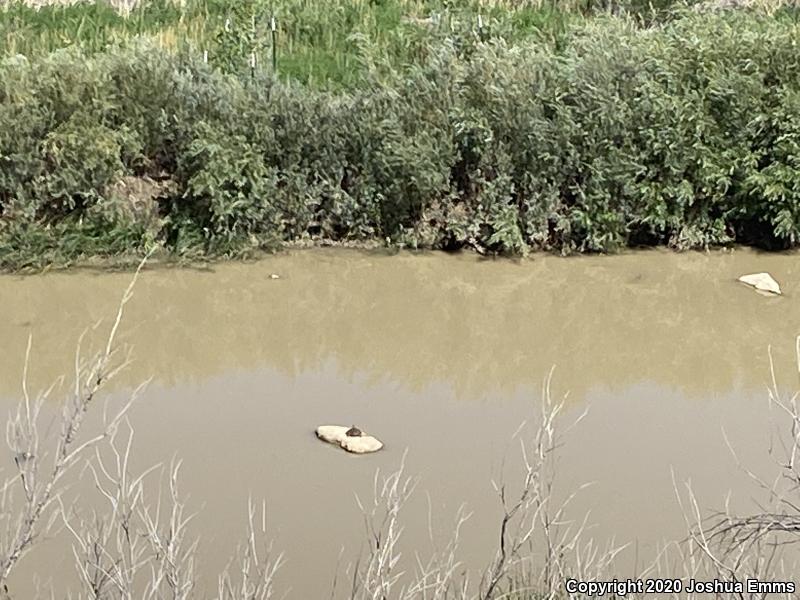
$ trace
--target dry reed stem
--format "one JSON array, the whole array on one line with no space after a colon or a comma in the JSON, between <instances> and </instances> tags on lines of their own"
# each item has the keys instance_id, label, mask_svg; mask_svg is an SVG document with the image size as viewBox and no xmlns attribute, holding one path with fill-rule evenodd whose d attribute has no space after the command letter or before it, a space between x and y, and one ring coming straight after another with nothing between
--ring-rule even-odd
<instances>
[{"instance_id":1,"label":"dry reed stem","mask_svg":"<svg viewBox=\"0 0 800 600\"><path fill-rule=\"evenodd\" d=\"M726 434L724 439L738 466L767 497L766 503L759 506L759 512L744 516L736 515L730 507L730 496L726 500L724 509L706 516L702 511L690 481L684 482L682 491L673 476L673 486L689 532L688 551L694 573L703 572L727 581L743 583L749 578L778 580L788 572L782 551L784 546L800 543L800 466L797 461L800 450L800 414L797 403L799 391L784 399L779 390L771 348L768 348L770 375L770 385L767 390L769 403L789 419L788 431L778 437L778 447L771 445L768 452L778 466L778 475L770 482L743 465ZM743 592L733 594L738 598L762 598L765 594ZM795 343L796 366L800 375L800 336Z\"/></svg>"},{"instance_id":2,"label":"dry reed stem","mask_svg":"<svg viewBox=\"0 0 800 600\"><path fill-rule=\"evenodd\" d=\"M134 286L149 255L140 263L122 297L104 349L88 360L83 359L81 352L82 335L76 351L73 394L62 405L61 430L55 441L55 448L49 453L43 445L39 432L39 421L44 400L54 390L53 386L32 401L27 383L32 341L28 341L22 384L23 400L20 407L7 423L7 443L14 457L17 470L16 476L3 482L0 500L0 520L5 522L5 534L0 542L0 588L4 587L12 570L23 555L30 549L37 535L49 532L54 525L56 514L49 509L60 501L60 484L63 478L88 450L111 435L129 410L135 396L130 398L109 420L106 414L104 430L82 442L77 439L85 416L100 389L128 363L123 359L118 365L111 362L116 357L115 340L127 304L131 299ZM14 481L19 483L23 493L23 502L19 512L11 511ZM51 454L52 467L47 471L43 460Z\"/></svg>"}]
</instances>

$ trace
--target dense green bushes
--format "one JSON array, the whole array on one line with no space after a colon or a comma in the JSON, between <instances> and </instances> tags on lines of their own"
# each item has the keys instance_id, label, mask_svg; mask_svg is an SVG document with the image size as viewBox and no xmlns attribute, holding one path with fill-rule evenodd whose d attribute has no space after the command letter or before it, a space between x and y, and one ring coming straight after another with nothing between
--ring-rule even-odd
<instances>
[{"instance_id":1,"label":"dense green bushes","mask_svg":"<svg viewBox=\"0 0 800 600\"><path fill-rule=\"evenodd\" d=\"M136 250L158 242L180 255L231 253L297 239L352 241L385 240L405 246L444 248L474 247L482 251L522 253L530 249L604 251L632 244L667 244L682 248L739 241L775 248L795 245L800 239L800 56L797 51L798 27L792 22L743 13L686 14L657 28L641 29L625 18L605 17L573 30L560 53L545 45L457 36L427 48L425 61L402 70L377 70L351 92L328 93L274 80L268 72L240 78L214 71L193 52L169 54L145 44L87 56L74 49L30 59L18 57L0 63L0 264L9 268L31 261Z\"/></svg>"}]
</instances>

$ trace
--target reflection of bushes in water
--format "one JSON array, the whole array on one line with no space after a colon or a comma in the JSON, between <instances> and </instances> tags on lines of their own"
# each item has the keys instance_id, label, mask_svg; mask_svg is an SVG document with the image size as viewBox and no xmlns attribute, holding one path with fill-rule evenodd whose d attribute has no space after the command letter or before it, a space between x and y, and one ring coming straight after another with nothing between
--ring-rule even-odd
<instances>
[{"instance_id":1,"label":"reflection of bushes in water","mask_svg":"<svg viewBox=\"0 0 800 600\"><path fill-rule=\"evenodd\" d=\"M384 253L322 249L284 254L256 264L216 266L213 274L159 268L150 273L140 290L129 340L139 349L134 365L115 382L121 389L153 375L156 388L204 384L214 378L248 371L257 379L247 384L258 386L290 377L312 386L318 375L330 382L358 382L359 387L384 397L386 384L402 396L448 395L460 401L517 397L521 390L532 388L551 362L559 363L562 381L576 402L606 390L632 395L644 380L661 391L703 401L732 394L739 398L759 392L766 344L784 334L787 323L800 315L780 299L758 311L758 318L742 319L742 308L763 300L735 282L735 276L764 259L751 252L721 253L638 253L613 257L586 256L576 260L541 257L526 261L487 260L468 255L388 256ZM85 272L7 281L7 319L0 333L9 348L24 348L29 320L36 334L71 345L78 338L82 324L110 311L121 274L99 277ZM13 353L0 364L0 396L15 394L21 365ZM41 386L65 368L60 356L50 354L38 358L35 376ZM796 277L794 256L769 256L764 267L790 281ZM643 282L628 284L628 273L647 273ZM775 355L781 359L788 348L780 344ZM271 272L282 274L279 282L268 279ZM61 315L43 322L43 315ZM713 333L727 331L724 340Z\"/></svg>"},{"instance_id":2,"label":"reflection of bushes in water","mask_svg":"<svg viewBox=\"0 0 800 600\"><path fill-rule=\"evenodd\" d=\"M668 244L681 248L739 241L774 247L795 246L799 236L796 167L800 75L795 53L797 27L789 22L736 13L725 15L685 15L658 29L639 29L622 18L601 19L572 31L563 54L537 44L453 40L430 47L423 63L402 74L390 70L367 76L358 90L332 94L272 81L267 73L240 80L214 71L189 54L172 55L146 45L89 56L73 50L33 59L11 58L0 65L0 145L2 149L0 261L8 268L37 258L119 253L160 242L178 254L229 254L304 238L342 240L388 239L396 245L439 248L473 247L481 251L523 253L528 250L603 251L631 244ZM144 220L138 212L117 208L132 200L115 192L124 177L156 182L155 207Z\"/></svg>"}]
</instances>

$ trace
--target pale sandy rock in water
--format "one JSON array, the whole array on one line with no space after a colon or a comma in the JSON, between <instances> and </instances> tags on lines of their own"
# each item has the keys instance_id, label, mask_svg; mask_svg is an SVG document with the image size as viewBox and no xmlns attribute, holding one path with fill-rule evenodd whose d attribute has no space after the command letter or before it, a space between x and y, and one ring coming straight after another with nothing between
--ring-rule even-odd
<instances>
[{"instance_id":1,"label":"pale sandy rock in water","mask_svg":"<svg viewBox=\"0 0 800 600\"><path fill-rule=\"evenodd\" d=\"M370 453L375 452L381 449L383 445L376 437L366 435L355 437L345 437L340 444L342 448L349 452L359 454Z\"/></svg>"},{"instance_id":2,"label":"pale sandy rock in water","mask_svg":"<svg viewBox=\"0 0 800 600\"><path fill-rule=\"evenodd\" d=\"M335 425L324 425L318 427L316 430L317 437L322 440L330 443L339 445L343 437L345 437L346 433L349 428Z\"/></svg>"},{"instance_id":3,"label":"pale sandy rock in water","mask_svg":"<svg viewBox=\"0 0 800 600\"><path fill-rule=\"evenodd\" d=\"M754 274L743 275L737 280L753 287L757 290L779 295L782 293L778 282L768 273L758 273Z\"/></svg>"},{"instance_id":4,"label":"pale sandy rock in water","mask_svg":"<svg viewBox=\"0 0 800 600\"><path fill-rule=\"evenodd\" d=\"M359 454L369 453L378 451L383 447L383 443L375 437L366 434L359 430L357 435L352 435L354 428L350 428L336 425L323 425L316 428L316 434L319 439L338 446L349 452ZM351 435L347 434L351 431Z\"/></svg>"}]
</instances>

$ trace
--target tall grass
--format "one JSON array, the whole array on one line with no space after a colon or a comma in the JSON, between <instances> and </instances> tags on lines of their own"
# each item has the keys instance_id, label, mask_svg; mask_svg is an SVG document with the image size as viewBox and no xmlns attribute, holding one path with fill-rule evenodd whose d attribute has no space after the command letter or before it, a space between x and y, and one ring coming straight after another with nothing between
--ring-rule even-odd
<instances>
[{"instance_id":1,"label":"tall grass","mask_svg":"<svg viewBox=\"0 0 800 600\"><path fill-rule=\"evenodd\" d=\"M396 67L420 62L425 56L425 47L456 32L503 39L512 44L526 39L558 48L564 45L568 29L593 17L610 13L630 15L644 26L673 18L674 9L691 4L709 5L743 4L771 14L798 17L796 0L531 0L520 2L503 0L327 0L321 3L308 0L140 0L82 0L55 2L32 2L28 0L5 0L0 3L0 54L33 56L76 45L90 54L143 37L168 50L189 46L214 58L227 53L221 42L230 26L242 32L253 30L262 49L273 44L269 30L270 18L277 18L278 32L275 50L279 58L281 74L290 79L330 88L351 87L361 81L366 53Z\"/></svg>"},{"instance_id":2,"label":"tall grass","mask_svg":"<svg viewBox=\"0 0 800 600\"><path fill-rule=\"evenodd\" d=\"M348 86L358 81L365 48L396 66L420 61L426 45L457 30L478 30L479 17L483 32L512 41L529 38L547 42L558 38L570 23L581 19L595 0L569 0L562 2L537 2L421 0L329 0L322 2L279 0L272 2L249 0L234 2L227 0L148 0L129 7L125 1L114 5L105 0L36 6L20 1L10 2L0 13L0 54L35 55L75 45L89 52L99 52L137 37L148 37L170 51L184 45L190 45L214 58L221 52L220 37L228 25L241 29L257 28L263 42L270 44L269 19L274 16L278 21L277 52L280 58L280 72L287 77L317 85Z\"/></svg>"}]
</instances>

